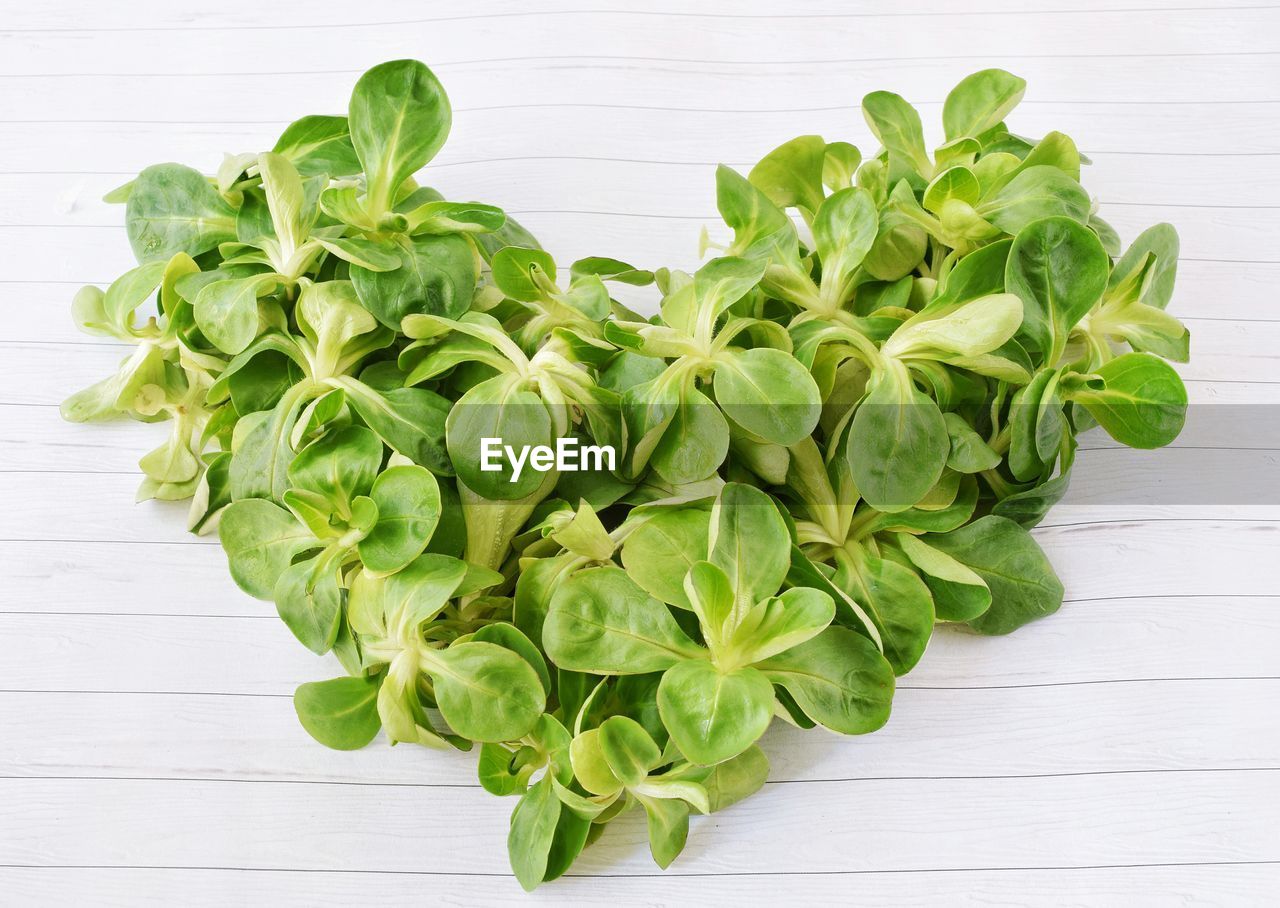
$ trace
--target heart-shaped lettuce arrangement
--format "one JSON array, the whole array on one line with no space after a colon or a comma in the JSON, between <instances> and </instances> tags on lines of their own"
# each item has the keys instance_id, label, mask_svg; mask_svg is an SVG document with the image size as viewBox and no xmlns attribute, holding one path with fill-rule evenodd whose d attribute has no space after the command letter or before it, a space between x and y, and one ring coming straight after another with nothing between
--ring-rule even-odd
<instances>
[{"instance_id":1,"label":"heart-shaped lettuce arrangement","mask_svg":"<svg viewBox=\"0 0 1280 908\"><path fill-rule=\"evenodd\" d=\"M726 244L696 272L642 270L612 258L584 258L564 269L497 206L447 200L416 178L447 139L451 107L437 79L421 62L397 61L374 67L357 82L347 116L307 116L288 126L271 151L229 156L212 178L175 163L152 166L108 197L126 205L126 230L139 264L104 290L86 286L73 303L83 330L135 345L116 373L64 403L67 419L170 421L169 440L142 458L141 499L191 499L190 529L219 533L236 584L274 606L302 645L340 661L344 676L299 687L294 702L304 728L335 749L362 748L383 730L390 742L478 750L480 784L515 801L507 847L516 876L527 889L561 875L616 815L638 806L647 816L652 857L665 868L684 848L691 813L716 812L762 787L769 765L757 742L773 720L852 735L874 731L887 721L896 678L917 664L937 623L998 635L1057 610L1064 589L1028 531L1067 490L1079 432L1098 425L1122 444L1146 448L1170 443L1184 423L1186 389L1166 360L1187 360L1188 332L1168 313L1179 243L1170 225L1154 226L1124 249L1079 182L1083 157L1066 134L1028 140L1005 127L1025 82L999 69L971 74L946 97L943 143L929 152L917 112L895 93L868 94L862 112L881 146L865 159L853 144L804 135L777 147L745 176L722 166L714 177ZM648 319L618 302L656 284L660 314Z\"/></svg>"}]
</instances>

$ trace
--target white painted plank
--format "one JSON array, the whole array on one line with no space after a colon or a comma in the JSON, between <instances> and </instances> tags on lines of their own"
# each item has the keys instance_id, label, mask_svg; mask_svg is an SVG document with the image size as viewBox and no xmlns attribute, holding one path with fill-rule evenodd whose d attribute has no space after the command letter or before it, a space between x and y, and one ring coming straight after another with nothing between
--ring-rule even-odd
<instances>
[{"instance_id":1,"label":"white painted plank","mask_svg":"<svg viewBox=\"0 0 1280 908\"><path fill-rule=\"evenodd\" d=\"M525 223L553 219L552 224L579 218L648 219L671 225L671 230L693 237L703 223L717 240L729 237L716 212L712 168L628 164L624 178L609 173L621 169L617 163L585 162L566 179L552 180L547 173L564 165L545 161L528 176L522 167L500 164L482 172L478 167L441 185L453 197L479 198L496 202ZM1088 187L1101 202L1103 214L1128 238L1162 219L1179 226L1185 255L1192 259L1214 258L1266 260L1274 257L1279 205L1260 200L1231 202L1221 199L1209 204L1134 201L1109 205L1109 185L1091 180ZM99 243L113 257L123 240L121 208L100 202L102 192L121 181L119 176L85 185L85 178L41 176L10 178L12 204L0 217L0 235L46 237L60 255L65 244L77 248ZM1144 192L1141 182L1118 189L1125 197L1142 197ZM94 257L77 262L88 270L101 260ZM684 260L697 246L692 237ZM67 189L68 183L84 188Z\"/></svg>"},{"instance_id":2,"label":"white painted plank","mask_svg":"<svg viewBox=\"0 0 1280 908\"><path fill-rule=\"evenodd\" d=\"M273 614L272 607L240 592L229 578L223 553L214 539L178 535L170 543L90 541L0 541L0 559L10 566L0 601L0 612L216 616L250 617ZM1275 545L1276 522L1163 521L1099 523L1037 529L1034 534L1067 586L1068 599L1081 600L1103 597L1214 595L1260 596L1276 590L1275 572L1258 568L1269 564ZM1098 570L1122 558L1126 571ZM127 513L118 505L122 522Z\"/></svg>"},{"instance_id":3,"label":"white painted plank","mask_svg":"<svg viewBox=\"0 0 1280 908\"><path fill-rule=\"evenodd\" d=\"M1072 602L1054 616L1030 625L1007 637L989 638L942 627L934 636L920 664L899 683L904 688L1053 685L1170 678L1276 677L1275 651L1280 641L1280 614L1273 599L1219 596L1151 596L1131 599ZM318 658L301 647L265 603L259 617L193 617L182 615L0 614L0 631L8 644L0 657L0 668L15 690L221 692L255 694L291 694L299 683L342 674L332 657Z\"/></svg>"},{"instance_id":4,"label":"white painted plank","mask_svg":"<svg viewBox=\"0 0 1280 908\"><path fill-rule=\"evenodd\" d=\"M870 46L862 42L869 24L862 18L829 18L820 25L801 17L723 18L674 31L671 18L584 11L573 16L571 30L557 17L524 16L515 28L490 28L482 46L475 43L476 23L463 17L407 22L393 29L311 29L305 39L310 55L292 59L279 57L280 36L267 29L241 30L233 42L201 30L174 31L158 42L146 31L118 31L112 35L112 54L75 53L92 47L95 35L49 31L33 44L28 34L0 34L3 75L97 73L224 73L332 69L356 73L381 60L425 53L441 71L482 68L513 59L537 64L598 59L658 64L737 64L761 70L820 61L887 63L1011 58L1046 63L1054 57L1121 58L1254 54L1278 48L1273 34L1280 23L1280 10L1238 7L1228 19L1209 10L1163 11L1164 28L1151 30L1149 12L1118 9L1106 17L1106 28L1090 15L1056 16L1050 29L1037 17L1011 17L992 28L993 16L955 17L943 28L915 29L909 47Z\"/></svg>"},{"instance_id":5,"label":"white painted plank","mask_svg":"<svg viewBox=\"0 0 1280 908\"><path fill-rule=\"evenodd\" d=\"M855 891L858 904L927 908L942 904L964 908L988 908L992 905L1057 904L1086 905L1096 908L1132 908L1136 892L1151 903L1205 906L1264 904L1280 884L1280 865L1269 862L1255 865L1213 864L1071 868L1045 870L859 871L821 875L748 873L738 876L661 875L643 878L571 877L526 895L501 880L453 874L329 872L321 874L282 870L118 868L0 868L0 883L15 906L73 905L92 892L96 905L133 906L143 892L159 903L210 906L268 903L281 906L420 903L427 891L435 904L464 906L581 905L641 906L693 904L820 904Z\"/></svg>"},{"instance_id":6,"label":"white painted plank","mask_svg":"<svg viewBox=\"0 0 1280 908\"><path fill-rule=\"evenodd\" d=\"M849 780L1093 774L1266 768L1274 766L1280 745L1280 719L1273 708L1280 680L1171 681L1028 688L899 691L890 723L877 733L852 739L798 730L779 721L762 741L771 762L770 784L841 779ZM152 693L0 692L0 776L224 779L477 787L474 755L386 745L382 738L358 752L334 752L317 745L297 723L289 697Z\"/></svg>"},{"instance_id":7,"label":"white painted plank","mask_svg":"<svg viewBox=\"0 0 1280 908\"><path fill-rule=\"evenodd\" d=\"M7 505L0 515L0 539L109 540L125 543L150 542L183 543L192 541L185 529L187 503L150 501L131 506L139 478L130 474L57 473L33 483L30 473L0 473L0 495ZM1109 451L1087 462L1088 453L1082 454L1081 477L1089 470L1089 497L1070 507L1061 504L1047 522L1051 524L1071 519L1068 515L1077 514L1081 520L1116 519L1137 520L1147 516L1184 516L1176 499L1159 500L1160 476L1126 476L1113 465L1125 462ZM1186 481L1200 483L1183 505L1201 506L1197 516L1208 518L1234 516L1268 519L1280 514L1280 507L1271 494L1256 502L1257 507L1246 513L1239 499L1215 506L1201 498L1221 488L1219 477L1190 478ZM1165 451L1134 462L1150 464L1153 457L1174 457L1176 452Z\"/></svg>"},{"instance_id":8,"label":"white painted plank","mask_svg":"<svg viewBox=\"0 0 1280 908\"><path fill-rule=\"evenodd\" d=\"M809 20L817 27L841 20L861 20L869 29L897 25L896 19L921 19L926 23L966 18L994 20L997 25L1006 25L1012 20L1030 20L1047 28L1064 16L1108 17L1118 11L1110 0L1080 0L1065 8L1052 3L1027 3L1022 0L986 0L979 9L958 8L944 0L908 0L888 8L872 0L798 4L781 14L773 0L703 0L694 9L685 4L667 2L648 4L642 9L584 0L490 0L481 8L460 10L446 0L382 0L373 15L354 16L350 7L318 6L299 0L283 0L270 6L251 9L210 8L194 0L140 0L115 14L96 8L79 9L45 5L35 9L16 4L6 16L5 33L42 35L49 32L216 31L276 30L383 29L414 23L464 21L519 28L521 18L556 19L569 25L587 13L621 18L648 17L674 21L693 20L693 24L722 19ZM1129 0L1119 12L1139 10L1156 13L1223 11L1219 5L1199 0Z\"/></svg>"},{"instance_id":9,"label":"white painted plank","mask_svg":"<svg viewBox=\"0 0 1280 908\"><path fill-rule=\"evenodd\" d=\"M863 869L908 870L986 867L1046 867L1124 863L1273 860L1280 840L1272 805L1280 793L1280 771L983 780L885 781L774 786L708 820L695 820L688 847L672 871L797 873ZM397 788L379 793L362 786L331 786L318 804L313 786L223 782L21 780L0 780L6 811L0 815L0 863L241 867L332 870L420 871L508 874L503 847L511 802L470 790ZM576 873L653 874L641 817L634 814L617 823L581 857ZM804 842L804 847L778 848L786 841Z\"/></svg>"},{"instance_id":10,"label":"white painted plank","mask_svg":"<svg viewBox=\"0 0 1280 908\"><path fill-rule=\"evenodd\" d=\"M456 76L447 77L456 111L448 143L426 172L431 183L454 178L442 174L468 161L485 161L489 170L511 158L567 156L692 163L749 165L770 149L797 134L814 133L855 142L870 153L876 146L858 111L861 95L880 88L904 89L878 70L860 78L819 72L782 73L742 72L719 75L654 72L637 81L633 68L599 71L591 67L565 66L552 71L561 84L548 85L523 70L481 73L476 95L463 91ZM5 128L15 145L0 169L7 171L89 170L134 171L157 161L178 160L208 171L216 167L224 151L267 150L287 123L307 113L344 113L355 73L343 76L325 90L283 94L266 117L216 116L183 98L171 105L111 110L121 92L105 93L78 119L59 107L43 108L36 122L15 122ZM1278 151L1273 103L1224 103L1257 82L1257 67L1236 64L1239 76L1144 60L1144 67L1167 70L1154 84L1162 98L1170 98L1167 80L1183 78L1214 86L1214 94L1193 104L1114 103L1107 94L1093 104L1071 99L1022 106L1012 115L1011 127L1032 136L1056 129L1070 134L1090 156L1147 154L1164 159L1208 155L1249 160ZM919 104L929 139L940 138L941 97L953 82L969 70L939 74L921 83L936 100ZM1155 201L1138 182L1119 200ZM256 89L228 84L224 91L232 98ZM1112 73L1118 84L1132 85L1132 72ZM225 89L215 83L199 90L214 97ZM814 101L811 93L824 84L831 95ZM696 95L687 90L692 79L700 86ZM281 76L254 82L271 86ZM1038 86L1035 75L1024 71L1032 86ZM1202 128L1211 115L1214 129Z\"/></svg>"},{"instance_id":11,"label":"white painted plank","mask_svg":"<svg viewBox=\"0 0 1280 908\"><path fill-rule=\"evenodd\" d=\"M423 179L439 185L455 195L501 201L508 206L543 207L587 194L615 193L616 206L640 211L656 202L654 192L678 205L689 205L685 199L703 200L713 179L714 161L672 161L632 159L583 158L567 168L564 158L526 157L463 159L451 149L423 171ZM1280 174L1273 169L1224 168L1220 159L1188 156L1153 157L1103 154L1094 159L1083 175L1085 186L1107 207L1125 205L1269 208L1280 206ZM104 172L56 172L46 160L41 171L0 174L0 193L9 201L0 222L13 224L46 223L123 226L123 207L100 202L102 197L134 174L133 169ZM207 145L189 159L211 168L217 164ZM135 137L103 136L109 142L136 147ZM86 162L81 156L75 163L111 170L105 158ZM579 110L580 118L586 123L598 116L598 107ZM754 162L745 158L724 161L745 171ZM169 157L189 157L156 150L150 163ZM1149 125L1140 120L1134 123L1135 132ZM1193 115L1201 112L1189 107L1183 113ZM791 134L779 130L777 141ZM815 131L800 125L796 132ZM157 139L182 139L181 134Z\"/></svg>"},{"instance_id":12,"label":"white painted plank","mask_svg":"<svg viewBox=\"0 0 1280 908\"><path fill-rule=\"evenodd\" d=\"M592 208L634 214L670 214L715 220L714 167L711 163L679 164L618 160L585 160L566 170L565 161L531 158L424 171L424 179L431 179L452 196L491 200L514 212L563 208L568 199L579 209ZM1243 217L1265 218L1264 212L1280 208L1280 177L1266 176L1260 182L1237 178L1237 185L1222 186L1215 175L1179 174L1188 190L1177 194L1132 174L1101 174L1086 170L1085 185L1114 220L1118 208L1140 208L1144 216L1165 208L1170 219L1193 220L1204 216L1196 212L1245 212ZM100 201L103 195L127 179L122 175L41 174L0 175L0 191L10 202L0 216L0 227L29 225L124 229L123 208ZM1161 159L1150 169L1175 180L1178 163ZM1110 161L1123 161L1134 167L1128 158L1111 157ZM1201 170L1214 169L1201 161Z\"/></svg>"},{"instance_id":13,"label":"white painted plank","mask_svg":"<svg viewBox=\"0 0 1280 908\"><path fill-rule=\"evenodd\" d=\"M526 208L507 206L510 213L529 229L559 260L570 261L589 255L612 255L645 267L696 267L699 232L705 226L718 243L731 237L720 221L710 197L714 184L706 182L707 203L667 214L656 211L657 199L638 211L613 206L589 196L573 200L584 207ZM1280 244L1280 221L1271 210L1231 209L1183 209L1192 215L1178 218L1177 210L1165 207L1125 206L1106 210L1106 216L1125 237L1131 237L1152 224L1169 219L1178 223L1184 260L1208 260L1227 263L1280 263L1275 251ZM108 282L135 264L119 226L11 225L0 225L0 243L12 246L20 242L33 244L29 255L13 262L5 280L36 281ZM662 233L669 259L634 253L654 243L652 234Z\"/></svg>"}]
</instances>

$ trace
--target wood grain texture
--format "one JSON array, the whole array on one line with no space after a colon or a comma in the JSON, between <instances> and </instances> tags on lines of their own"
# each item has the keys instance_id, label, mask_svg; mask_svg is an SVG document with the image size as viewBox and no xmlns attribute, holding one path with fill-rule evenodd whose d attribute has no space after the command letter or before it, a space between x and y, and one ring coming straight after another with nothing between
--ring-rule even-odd
<instances>
[{"instance_id":1,"label":"wood grain texture","mask_svg":"<svg viewBox=\"0 0 1280 908\"><path fill-rule=\"evenodd\" d=\"M98 905L134 906L143 892L162 903L201 906L269 904L307 908L320 904L420 904L425 898L442 905L544 905L623 906L686 905L818 904L854 893L859 904L929 908L941 904L978 908L1000 905L1078 905L1099 908L1132 908L1136 892L1149 904L1195 906L1247 905L1276 885L1276 864L1239 862L1141 866L972 869L943 871L842 871L820 874L669 875L644 877L572 877L532 894L521 893L514 883L480 875L365 872L314 872L273 869L30 867L0 868L0 885L15 905L65 904L90 891Z\"/></svg>"},{"instance_id":2,"label":"wood grain texture","mask_svg":"<svg viewBox=\"0 0 1280 908\"><path fill-rule=\"evenodd\" d=\"M383 0L358 7L287 0L251 6L148 0L117 6L61 0L0 9L0 565L0 902L7 904L691 904L1036 905L1263 905L1280 885L1280 662L1280 419L1280 315L1274 304L1280 253L1280 6L1199 0L900 2L729 0L631 5L585 0ZM815 132L873 147L856 102L868 89L895 89L921 108L931 139L946 89L974 68L1004 65L1030 81L1013 125L1027 135L1063 129L1094 159L1085 183L1126 240L1154 221L1175 222L1184 240L1173 310L1193 331L1193 361L1182 368L1194 404L1186 433L1168 452L1124 452L1096 433L1084 438L1071 498L1035 532L1068 589L1062 611L1005 639L938 631L918 669L900 680L892 719L881 732L852 740L775 726L764 741L775 771L761 796L695 825L688 850L666 875L650 864L636 816L624 819L584 856L573 877L525 897L509 874L502 849L510 806L476 789L473 756L382 745L345 755L320 748L297 726L290 697L296 684L337 674L336 664L303 651L264 604L235 589L216 540L186 535L183 505L132 504L139 456L162 438L163 426L62 424L56 403L109 370L126 349L75 333L68 302L81 282L106 283L131 264L119 210L99 198L146 164L175 159L211 171L222 152L264 148L297 115L342 111L353 79L369 64L398 56L421 57L440 71L456 111L451 142L423 177L453 197L490 200L517 214L560 259L608 253L648 266L695 267L700 227L716 230L712 168L720 161L742 168L791 135Z\"/></svg>"}]
</instances>

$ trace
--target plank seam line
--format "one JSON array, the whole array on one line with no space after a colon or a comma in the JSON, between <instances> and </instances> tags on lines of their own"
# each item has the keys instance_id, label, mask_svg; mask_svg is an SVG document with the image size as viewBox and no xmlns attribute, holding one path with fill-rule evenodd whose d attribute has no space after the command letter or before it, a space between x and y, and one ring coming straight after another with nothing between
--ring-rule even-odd
<instances>
[{"instance_id":1,"label":"plank seam line","mask_svg":"<svg viewBox=\"0 0 1280 908\"><path fill-rule=\"evenodd\" d=\"M784 16L756 13L723 13L601 8L581 9L522 11L347 23L317 23L245 25L224 25L212 24L190 25L79 27L20 27L0 30L0 34L115 32L227 31L312 30L401 27L407 25L529 17L603 15L618 15L657 18L739 19L764 21L825 19L918 18L1048 15L1149 14L1189 12L1268 11L1280 8L1272 5L1235 5L1231 6L1188 6L1153 8L1127 7L1091 9L1068 8L1041 10L948 10L929 12L914 11L835 13L797 13Z\"/></svg>"},{"instance_id":2,"label":"plank seam line","mask_svg":"<svg viewBox=\"0 0 1280 908\"><path fill-rule=\"evenodd\" d=\"M68 617L137 618L276 621L280 619L274 614L216 614L149 612L42 610L0 609L0 615ZM1228 599L1280 599L1280 593L1232 593L1210 592L1206 593L1139 594L1069 598L1063 600L1063 605L1076 605L1088 603L1120 601Z\"/></svg>"},{"instance_id":3,"label":"plank seam line","mask_svg":"<svg viewBox=\"0 0 1280 908\"><path fill-rule=\"evenodd\" d=\"M566 873L565 878L593 879L763 877L831 876L848 875L1001 872L1078 871L1190 867L1267 866L1280 864L1280 859L1253 860L1156 862L1111 864L934 868L795 870L770 871L648 872L600 874ZM512 873L476 871L349 869L322 867L264 867L221 865L74 864L38 864L0 863L0 869L51 870L159 870L339 874L395 875L442 877L513 878Z\"/></svg>"},{"instance_id":4,"label":"plank seam line","mask_svg":"<svg viewBox=\"0 0 1280 908\"><path fill-rule=\"evenodd\" d=\"M432 69L441 70L463 67L511 63L584 63L588 61L604 61L606 65L641 63L726 67L835 66L869 63L906 63L945 60L957 61L1003 59L1035 60L1052 59L1181 59L1270 57L1280 55L1280 50L1250 50L1246 51L1180 51L1136 53L1011 53L957 54L788 60L718 60L694 58L604 54L516 56L493 58L438 61L432 63ZM169 78L203 74L152 72L79 72L81 73L9 74L15 76L44 76L98 78L117 76L132 78ZM342 75L363 73L361 69L209 73L218 76ZM13 120L7 122L39 122Z\"/></svg>"},{"instance_id":5,"label":"plank seam line","mask_svg":"<svg viewBox=\"0 0 1280 908\"><path fill-rule=\"evenodd\" d=\"M0 781L37 782L55 781L62 782L141 782L262 785L267 784L348 787L476 790L483 787L478 783L445 783L388 781L283 778L264 778L98 775L0 775ZM839 784L851 783L1001 781L1127 775L1182 774L1191 773L1220 774L1239 772L1280 772L1280 767L1191 767L1073 771L1053 773L1028 773L930 776L916 775L767 780L765 784L778 785Z\"/></svg>"},{"instance_id":6,"label":"plank seam line","mask_svg":"<svg viewBox=\"0 0 1280 908\"><path fill-rule=\"evenodd\" d=\"M455 160L433 160L426 169L530 161L580 161L675 166L691 166L712 168L723 162L738 168L750 168L755 162L687 161L660 159L643 159L597 155L519 155ZM1186 152L1083 149L1089 156L1118 155L1133 155L1175 157L1267 157L1280 155L1280 151L1220 152ZM109 171L77 170L0 170L0 176L64 175L73 176L137 176L136 170ZM219 121L210 123L198 123L195 125L241 125L241 121ZM281 125L284 121L264 122L242 125ZM173 121L173 125L188 125L184 123ZM119 121L102 121L110 124Z\"/></svg>"},{"instance_id":7,"label":"plank seam line","mask_svg":"<svg viewBox=\"0 0 1280 908\"><path fill-rule=\"evenodd\" d=\"M1045 682L997 685L897 685L897 690L961 691L1010 690L1084 686L1098 686L1112 684L1152 684L1175 683L1232 682L1280 681L1280 676L1205 676L1199 677L1092 679L1075 681ZM236 692L232 691L177 691L121 690L31 689L0 689L0 695L6 694L140 696L196 696L243 697L292 699L293 693Z\"/></svg>"}]
</instances>

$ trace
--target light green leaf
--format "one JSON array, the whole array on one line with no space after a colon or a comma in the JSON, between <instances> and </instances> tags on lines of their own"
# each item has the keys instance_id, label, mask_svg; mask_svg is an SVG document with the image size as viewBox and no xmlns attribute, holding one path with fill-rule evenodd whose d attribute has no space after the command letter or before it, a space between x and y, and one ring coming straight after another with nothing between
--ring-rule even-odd
<instances>
[{"instance_id":1,"label":"light green leaf","mask_svg":"<svg viewBox=\"0 0 1280 908\"><path fill-rule=\"evenodd\" d=\"M743 668L725 673L709 662L693 660L681 662L666 671L658 688L658 706L663 722L682 753L692 762L707 765L716 764L736 756L755 743L768 727L773 715L773 689L765 675L753 668Z\"/></svg>"},{"instance_id":2,"label":"light green leaf","mask_svg":"<svg viewBox=\"0 0 1280 908\"><path fill-rule=\"evenodd\" d=\"M415 465L399 465L389 467L378 475L369 494L378 507L378 519L373 529L358 545L359 557L370 571L386 573L398 571L422 553L435 531L441 515L441 499L438 484L434 476L423 467Z\"/></svg>"},{"instance_id":3,"label":"light green leaf","mask_svg":"<svg viewBox=\"0 0 1280 908\"><path fill-rule=\"evenodd\" d=\"M538 675L528 661L505 647L486 642L463 642L454 644L446 649L429 651L422 656L423 669L431 675L440 712L454 732L474 741L500 742L519 739L533 727L545 708L545 695Z\"/></svg>"},{"instance_id":4,"label":"light green leaf","mask_svg":"<svg viewBox=\"0 0 1280 908\"><path fill-rule=\"evenodd\" d=\"M758 669L773 683L784 687L808 717L823 726L844 734L862 734L877 730L887 721L895 684L894 671L872 643L865 637L845 628L831 627L809 640L759 664Z\"/></svg>"},{"instance_id":5,"label":"light green leaf","mask_svg":"<svg viewBox=\"0 0 1280 908\"><path fill-rule=\"evenodd\" d=\"M126 207L126 224L129 241L139 262L166 260L182 251L194 257L209 251L221 243L236 240L235 213L207 179L196 171L178 164L157 164L143 170L132 184Z\"/></svg>"},{"instance_id":6,"label":"light green leaf","mask_svg":"<svg viewBox=\"0 0 1280 908\"><path fill-rule=\"evenodd\" d=\"M943 107L943 122L946 138L950 140L965 136L977 137L999 124L1022 98L1026 87L1026 81L1001 69L986 69L967 76L948 94Z\"/></svg>"},{"instance_id":7,"label":"light green leaf","mask_svg":"<svg viewBox=\"0 0 1280 908\"><path fill-rule=\"evenodd\" d=\"M1101 389L1085 388L1071 394L1070 399L1082 404L1114 439L1135 448L1155 448L1169 444L1178 436L1185 422L1187 395L1183 381L1166 362L1149 353L1127 353L1096 369L1096 374L1102 381Z\"/></svg>"},{"instance_id":8,"label":"light green leaf","mask_svg":"<svg viewBox=\"0 0 1280 908\"><path fill-rule=\"evenodd\" d=\"M352 95L348 117L351 139L367 179L367 207L375 217L391 208L396 190L405 180L429 161L444 143L451 124L451 109L443 88L428 68L417 60L397 60L373 67L358 80Z\"/></svg>"},{"instance_id":9,"label":"light green leaf","mask_svg":"<svg viewBox=\"0 0 1280 908\"><path fill-rule=\"evenodd\" d=\"M294 696L294 704L299 720L308 733L325 746L340 750L356 750L370 743L382 726L377 710L377 702L381 677L340 677L328 681L307 683L298 687Z\"/></svg>"},{"instance_id":10,"label":"light green leaf","mask_svg":"<svg viewBox=\"0 0 1280 908\"><path fill-rule=\"evenodd\" d=\"M620 568L609 566L584 570L563 583L553 597L543 630L543 643L550 658L562 668L599 674L630 674L660 671L682 660L700 658L705 654L678 626L667 607L648 595Z\"/></svg>"},{"instance_id":11,"label":"light green leaf","mask_svg":"<svg viewBox=\"0 0 1280 908\"><path fill-rule=\"evenodd\" d=\"M249 499L228 504L219 521L219 537L226 552L231 574L237 585L254 597L261 599L271 599L276 583L297 555L318 545L316 538L288 512L271 502L259 499Z\"/></svg>"}]
</instances>

